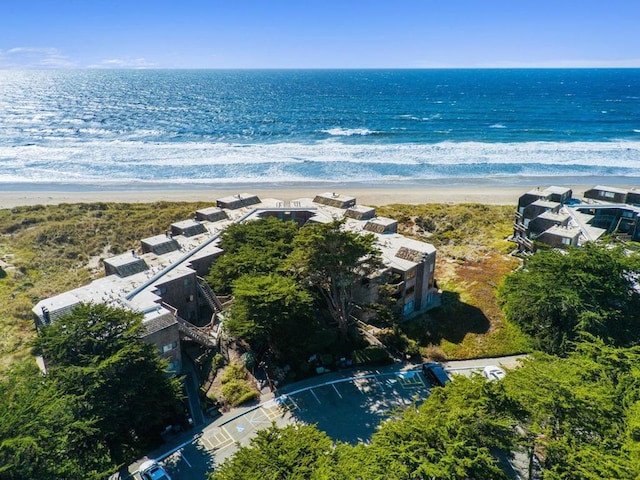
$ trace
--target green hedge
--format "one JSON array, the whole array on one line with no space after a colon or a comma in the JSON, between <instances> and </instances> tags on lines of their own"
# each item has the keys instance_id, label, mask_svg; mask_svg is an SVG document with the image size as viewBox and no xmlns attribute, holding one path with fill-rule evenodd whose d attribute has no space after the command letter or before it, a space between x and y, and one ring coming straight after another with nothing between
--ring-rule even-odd
<instances>
[{"instance_id":1,"label":"green hedge","mask_svg":"<svg viewBox=\"0 0 640 480\"><path fill-rule=\"evenodd\" d=\"M356 365L378 365L391 363L393 360L383 348L376 346L369 346L365 348L353 351L352 356L353 360Z\"/></svg>"}]
</instances>

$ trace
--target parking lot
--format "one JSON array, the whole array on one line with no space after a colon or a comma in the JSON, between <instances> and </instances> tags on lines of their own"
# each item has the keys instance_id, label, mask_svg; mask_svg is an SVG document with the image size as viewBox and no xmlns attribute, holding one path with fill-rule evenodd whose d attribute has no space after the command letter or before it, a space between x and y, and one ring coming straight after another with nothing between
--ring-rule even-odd
<instances>
[{"instance_id":1,"label":"parking lot","mask_svg":"<svg viewBox=\"0 0 640 480\"><path fill-rule=\"evenodd\" d=\"M163 454L157 455L175 480L203 480L213 469L236 451L237 444L248 445L256 430L269 427L273 423L280 426L295 422L315 424L333 439L354 444L361 441L369 440L379 424L387 418L398 407L405 407L422 401L429 395L430 387L419 367L391 365L385 369L362 372L349 372L352 376L347 377L339 373L313 378L279 390L276 396L264 397L262 403L253 407L234 410L234 414L225 414L186 442ZM480 362L461 362L455 367L449 366L448 371L463 374L481 370L482 366L493 363L497 364L496 360L487 359ZM510 357L507 363L500 362L508 368L517 364L517 357Z\"/></svg>"}]
</instances>

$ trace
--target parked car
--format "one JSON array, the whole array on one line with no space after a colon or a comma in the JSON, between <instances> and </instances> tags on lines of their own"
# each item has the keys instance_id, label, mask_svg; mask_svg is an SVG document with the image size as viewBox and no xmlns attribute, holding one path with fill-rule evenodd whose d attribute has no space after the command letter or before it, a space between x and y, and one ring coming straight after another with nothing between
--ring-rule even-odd
<instances>
[{"instance_id":1,"label":"parked car","mask_svg":"<svg viewBox=\"0 0 640 480\"><path fill-rule=\"evenodd\" d=\"M164 468L157 461L153 460L147 460L140 465L138 472L143 480L172 480L171 478Z\"/></svg>"},{"instance_id":2,"label":"parked car","mask_svg":"<svg viewBox=\"0 0 640 480\"><path fill-rule=\"evenodd\" d=\"M498 380L502 379L505 375L505 371L501 368L497 366L487 366L482 370L482 375L489 380Z\"/></svg>"},{"instance_id":3,"label":"parked car","mask_svg":"<svg viewBox=\"0 0 640 480\"><path fill-rule=\"evenodd\" d=\"M429 382L433 386L443 386L447 383L451 381L451 379L445 370L442 365L436 362L427 362L422 365L422 371L425 377Z\"/></svg>"}]
</instances>

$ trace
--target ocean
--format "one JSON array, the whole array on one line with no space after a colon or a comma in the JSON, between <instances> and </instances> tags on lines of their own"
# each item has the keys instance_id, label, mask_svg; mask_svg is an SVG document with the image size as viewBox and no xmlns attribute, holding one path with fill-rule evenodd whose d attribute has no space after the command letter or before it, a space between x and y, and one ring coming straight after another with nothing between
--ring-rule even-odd
<instances>
[{"instance_id":1,"label":"ocean","mask_svg":"<svg viewBox=\"0 0 640 480\"><path fill-rule=\"evenodd\" d=\"M253 185L264 187L355 184L363 186L427 186L575 184L640 184L640 69L464 69L456 70L156 70L0 71L0 190L39 188L198 188Z\"/></svg>"}]
</instances>

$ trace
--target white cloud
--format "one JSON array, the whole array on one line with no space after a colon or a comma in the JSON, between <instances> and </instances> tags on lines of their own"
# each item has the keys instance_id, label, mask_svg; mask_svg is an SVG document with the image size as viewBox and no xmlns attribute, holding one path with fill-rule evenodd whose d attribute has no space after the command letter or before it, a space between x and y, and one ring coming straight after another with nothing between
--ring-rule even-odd
<instances>
[{"instance_id":1,"label":"white cloud","mask_svg":"<svg viewBox=\"0 0 640 480\"><path fill-rule=\"evenodd\" d=\"M0 69L41 69L64 68L73 68L78 66L61 52L57 49L53 47L15 47L7 50L0 50Z\"/></svg>"},{"instance_id":2,"label":"white cloud","mask_svg":"<svg viewBox=\"0 0 640 480\"><path fill-rule=\"evenodd\" d=\"M158 64L150 62L143 58L128 59L113 58L111 59L106 59L96 64L89 65L87 68L116 69L137 69L154 68L158 67Z\"/></svg>"}]
</instances>

